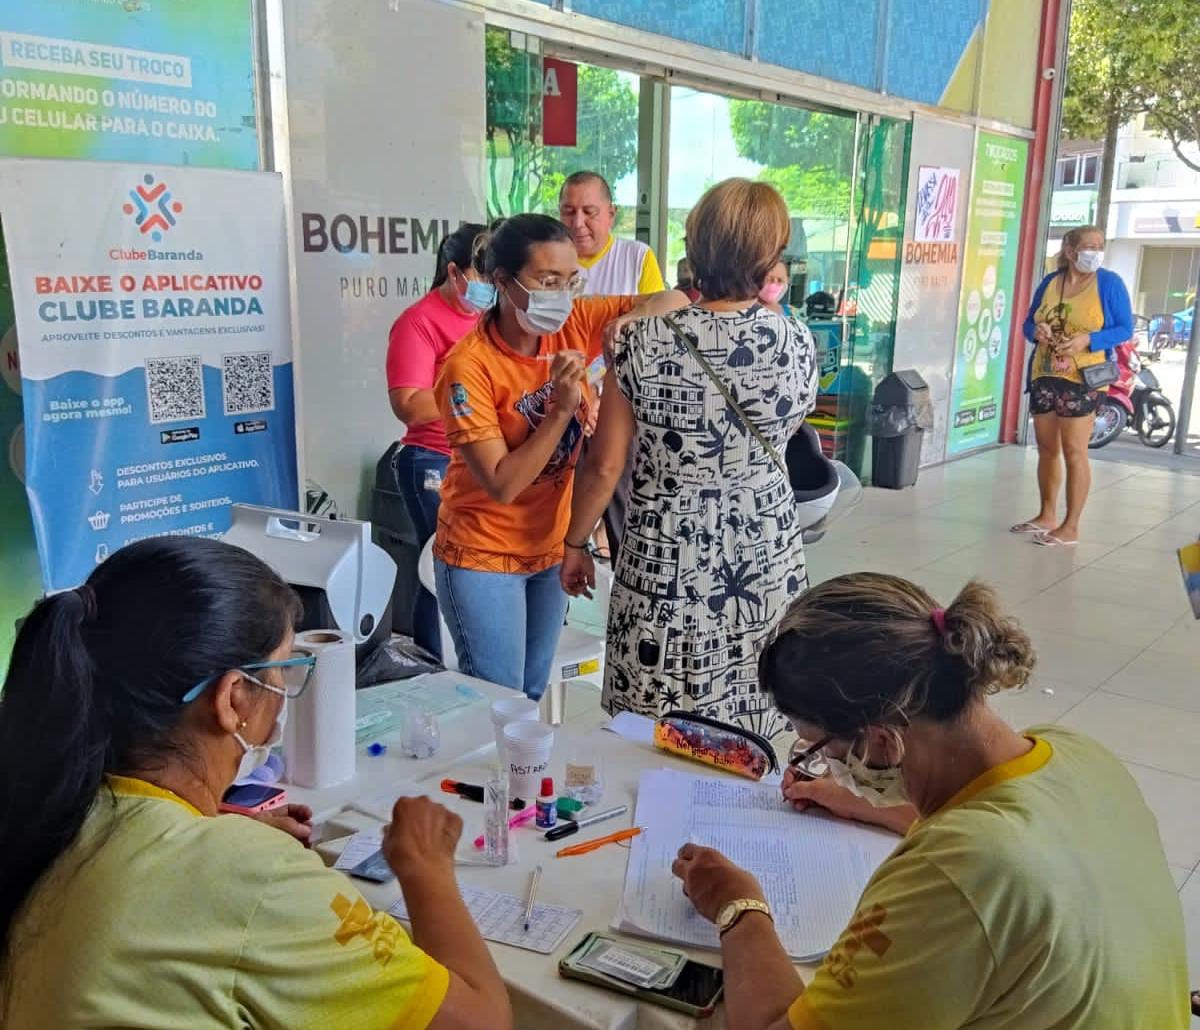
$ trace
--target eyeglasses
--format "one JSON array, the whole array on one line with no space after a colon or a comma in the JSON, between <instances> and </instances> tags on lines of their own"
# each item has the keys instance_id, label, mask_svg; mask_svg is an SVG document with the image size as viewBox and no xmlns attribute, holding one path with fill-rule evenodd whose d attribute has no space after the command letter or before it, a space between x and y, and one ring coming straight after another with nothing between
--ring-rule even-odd
<instances>
[{"instance_id":1,"label":"eyeglasses","mask_svg":"<svg viewBox=\"0 0 1200 1030\"><path fill-rule=\"evenodd\" d=\"M239 666L237 671L247 673L277 668L283 670L284 685L281 691L287 699L294 700L302 696L308 686L315 668L316 659L314 655L294 651L290 659L253 663ZM220 678L224 672L213 675L198 683L183 696L181 703L188 703L196 699L209 686ZM256 677L247 677L256 682L261 683ZM270 685L261 684L270 688L280 690Z\"/></svg>"},{"instance_id":2,"label":"eyeglasses","mask_svg":"<svg viewBox=\"0 0 1200 1030\"><path fill-rule=\"evenodd\" d=\"M537 280L536 286L528 287L517 278L513 279L527 294L534 290L557 291L564 290L568 291L574 300L583 295L586 285L586 278L580 273L576 273L567 279L551 274Z\"/></svg>"},{"instance_id":3,"label":"eyeglasses","mask_svg":"<svg viewBox=\"0 0 1200 1030\"><path fill-rule=\"evenodd\" d=\"M814 743L799 737L793 743L789 752L788 765L797 773L812 779L819 779L828 773L828 763L823 750L834 740L833 736L828 736Z\"/></svg>"}]
</instances>

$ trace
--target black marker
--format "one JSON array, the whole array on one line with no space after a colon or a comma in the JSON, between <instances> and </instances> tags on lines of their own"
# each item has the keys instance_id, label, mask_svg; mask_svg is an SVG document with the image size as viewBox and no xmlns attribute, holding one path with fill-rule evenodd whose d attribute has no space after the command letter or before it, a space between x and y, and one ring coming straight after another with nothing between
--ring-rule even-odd
<instances>
[{"instance_id":1,"label":"black marker","mask_svg":"<svg viewBox=\"0 0 1200 1030\"><path fill-rule=\"evenodd\" d=\"M561 825L544 833L544 839L548 841L556 841L576 833L580 829L623 814L628 810L628 805L623 805L574 821L566 821Z\"/></svg>"}]
</instances>

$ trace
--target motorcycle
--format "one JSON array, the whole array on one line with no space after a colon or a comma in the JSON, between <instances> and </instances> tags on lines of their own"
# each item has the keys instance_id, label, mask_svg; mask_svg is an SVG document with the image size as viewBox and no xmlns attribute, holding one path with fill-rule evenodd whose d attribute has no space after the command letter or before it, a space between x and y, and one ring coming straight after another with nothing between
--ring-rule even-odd
<instances>
[{"instance_id":1,"label":"motorcycle","mask_svg":"<svg viewBox=\"0 0 1200 1030\"><path fill-rule=\"evenodd\" d=\"M1159 382L1153 371L1144 366L1133 343L1128 341L1115 349L1119 376L1098 402L1089 448L1098 449L1112 442L1131 424L1142 443L1153 448L1162 448L1171 438L1177 425L1173 404L1162 394Z\"/></svg>"}]
</instances>

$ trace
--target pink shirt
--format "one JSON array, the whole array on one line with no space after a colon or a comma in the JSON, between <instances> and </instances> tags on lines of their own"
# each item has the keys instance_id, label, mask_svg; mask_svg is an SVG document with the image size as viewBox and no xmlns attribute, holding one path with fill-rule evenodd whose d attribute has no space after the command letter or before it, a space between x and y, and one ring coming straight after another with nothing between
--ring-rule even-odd
<instances>
[{"instance_id":1,"label":"pink shirt","mask_svg":"<svg viewBox=\"0 0 1200 1030\"><path fill-rule=\"evenodd\" d=\"M432 390L449 350L474 328L478 318L477 314L465 314L450 306L435 288L401 314L390 330L386 369L388 390L408 388ZM408 426L403 441L406 445L420 447L446 455L451 454L442 418L430 422Z\"/></svg>"}]
</instances>

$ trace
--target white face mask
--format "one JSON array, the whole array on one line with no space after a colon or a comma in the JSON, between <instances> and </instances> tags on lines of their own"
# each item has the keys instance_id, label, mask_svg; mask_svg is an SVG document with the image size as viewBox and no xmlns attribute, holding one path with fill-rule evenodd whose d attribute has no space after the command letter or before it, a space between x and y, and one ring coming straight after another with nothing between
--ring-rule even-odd
<instances>
[{"instance_id":1,"label":"white face mask","mask_svg":"<svg viewBox=\"0 0 1200 1030\"><path fill-rule=\"evenodd\" d=\"M909 803L904 783L901 767L903 752L903 740L897 733L895 738L901 753L901 760L894 765L884 768L873 768L867 765L865 756L856 755L853 745L843 760L825 756L831 779L876 807L893 807Z\"/></svg>"},{"instance_id":2,"label":"white face mask","mask_svg":"<svg viewBox=\"0 0 1200 1030\"><path fill-rule=\"evenodd\" d=\"M1074 264L1078 271L1085 274L1095 273L1102 265L1104 258L1104 250L1079 250Z\"/></svg>"},{"instance_id":3,"label":"white face mask","mask_svg":"<svg viewBox=\"0 0 1200 1030\"><path fill-rule=\"evenodd\" d=\"M528 307L524 310L514 305L517 321L526 332L533 334L552 334L558 332L570 316L573 306L573 295L571 290L529 290L517 280L512 279L528 296Z\"/></svg>"},{"instance_id":4,"label":"white face mask","mask_svg":"<svg viewBox=\"0 0 1200 1030\"><path fill-rule=\"evenodd\" d=\"M243 672L244 677L267 690L283 696L284 700L278 711L273 728L267 740L257 745L249 745L239 732L232 734L244 751L234 781L239 782L247 778L266 763L270 756L271 750L282 742L287 714L287 703L286 692Z\"/></svg>"}]
</instances>

